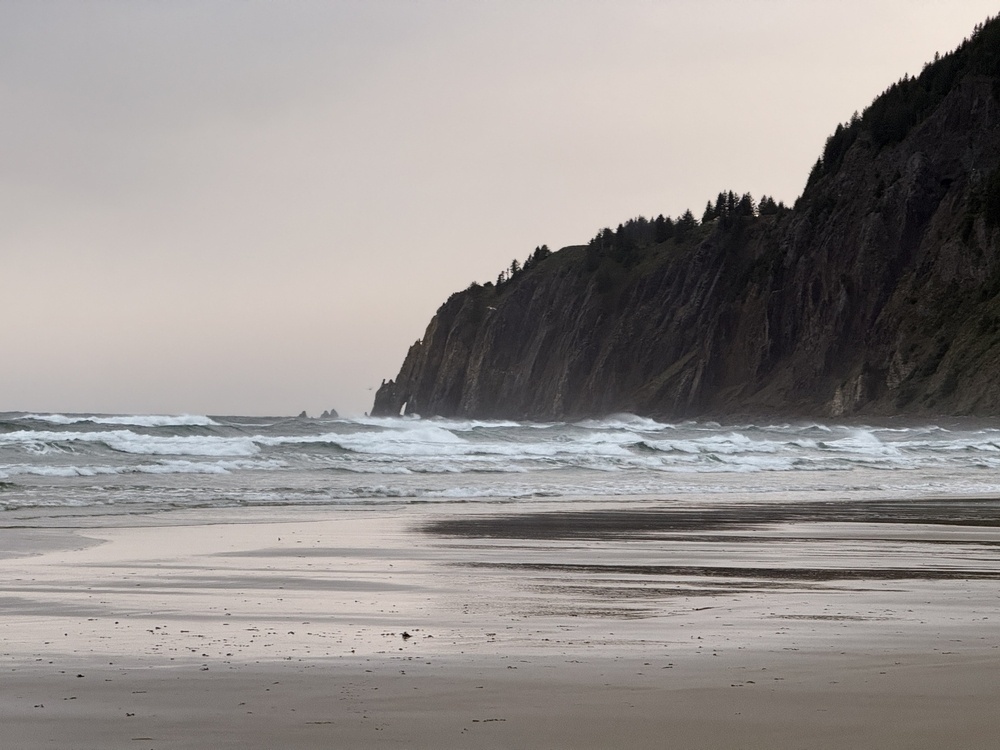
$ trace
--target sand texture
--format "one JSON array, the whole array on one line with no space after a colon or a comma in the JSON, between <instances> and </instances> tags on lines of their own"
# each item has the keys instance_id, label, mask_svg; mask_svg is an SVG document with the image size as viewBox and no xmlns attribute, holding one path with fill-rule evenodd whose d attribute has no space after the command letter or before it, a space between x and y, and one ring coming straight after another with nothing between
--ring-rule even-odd
<instances>
[{"instance_id":1,"label":"sand texture","mask_svg":"<svg viewBox=\"0 0 1000 750\"><path fill-rule=\"evenodd\" d=\"M908 509L841 506L802 513L745 505L686 515L651 501L638 513L625 506L597 501L575 515L539 503L539 514L415 505L380 511L238 509L129 516L32 516L10 512L0 533L0 748L504 748L996 748L1000 733L1000 538L995 501L969 499Z\"/></svg>"}]
</instances>

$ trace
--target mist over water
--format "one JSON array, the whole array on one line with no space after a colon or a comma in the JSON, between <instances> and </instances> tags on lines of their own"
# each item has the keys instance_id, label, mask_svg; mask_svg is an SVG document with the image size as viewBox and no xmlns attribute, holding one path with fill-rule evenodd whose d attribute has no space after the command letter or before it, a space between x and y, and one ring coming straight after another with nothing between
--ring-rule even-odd
<instances>
[{"instance_id":1,"label":"mist over water","mask_svg":"<svg viewBox=\"0 0 1000 750\"><path fill-rule=\"evenodd\" d=\"M724 425L712 422L665 423L626 414L571 423L398 418L327 419L202 416L86 415L0 413L0 509L87 508L126 513L197 507L270 506L349 506L428 502L514 502L528 507L536 499L577 501L611 496L695 503L794 496L861 497L988 494L1000 491L1000 429L973 422L900 426L793 423Z\"/></svg>"}]
</instances>

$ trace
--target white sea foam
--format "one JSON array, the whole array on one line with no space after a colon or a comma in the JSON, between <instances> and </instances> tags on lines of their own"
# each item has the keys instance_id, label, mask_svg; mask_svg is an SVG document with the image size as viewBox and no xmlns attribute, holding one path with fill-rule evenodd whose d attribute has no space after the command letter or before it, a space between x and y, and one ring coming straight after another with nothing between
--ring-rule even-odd
<instances>
[{"instance_id":1,"label":"white sea foam","mask_svg":"<svg viewBox=\"0 0 1000 750\"><path fill-rule=\"evenodd\" d=\"M377 432L331 433L306 436L273 436L257 435L252 440L259 445L274 446L317 444L334 445L353 452L403 456L437 455L467 452L468 441L439 426L426 422L418 422L403 428L396 428Z\"/></svg>"},{"instance_id":2,"label":"white sea foam","mask_svg":"<svg viewBox=\"0 0 1000 750\"><path fill-rule=\"evenodd\" d=\"M526 423L509 420L469 420L434 417L425 419L415 416L405 417L358 417L341 421L359 425L389 429L407 430L421 424L438 426L443 429L458 432L464 432L476 430L485 430L519 428L531 427L536 428L543 428L550 427L559 423Z\"/></svg>"},{"instance_id":3,"label":"white sea foam","mask_svg":"<svg viewBox=\"0 0 1000 750\"><path fill-rule=\"evenodd\" d=\"M17 445L28 451L42 453L60 450L62 446L77 443L102 444L115 451L140 455L242 456L251 456L258 452L259 448L252 439L244 437L194 436L167 436L139 434L129 430L113 430L84 432L30 431L25 430L0 434L0 446Z\"/></svg>"},{"instance_id":4,"label":"white sea foam","mask_svg":"<svg viewBox=\"0 0 1000 750\"><path fill-rule=\"evenodd\" d=\"M497 420L378 418L330 420L264 420L237 418L57 415L38 414L7 418L0 431L0 479L14 479L1 489L3 507L65 502L140 504L145 508L230 505L465 500L529 502L536 495L570 497L675 493L680 498L725 496L728 502L741 493L779 493L794 487L804 492L883 492L890 486L945 494L951 486L970 493L992 485L1000 464L1000 430L974 424L973 428L925 426L895 427L797 423L720 425L688 421L671 424L625 414L573 423L525 423Z\"/></svg>"},{"instance_id":5,"label":"white sea foam","mask_svg":"<svg viewBox=\"0 0 1000 750\"><path fill-rule=\"evenodd\" d=\"M894 457L900 455L900 449L893 444L881 441L871 430L859 429L852 431L845 437L819 442L820 448L832 449L868 459L878 457Z\"/></svg>"},{"instance_id":6,"label":"white sea foam","mask_svg":"<svg viewBox=\"0 0 1000 750\"><path fill-rule=\"evenodd\" d=\"M539 492L538 488L531 486L473 486L466 485L454 487L442 490L427 491L424 497L433 498L471 499L480 498L510 498L519 497L523 498L541 495L551 497L559 495L555 492L545 493Z\"/></svg>"},{"instance_id":7,"label":"white sea foam","mask_svg":"<svg viewBox=\"0 0 1000 750\"><path fill-rule=\"evenodd\" d=\"M114 415L110 416L94 415L31 414L15 417L20 420L27 420L43 422L59 425L68 425L84 423L113 426L167 427L176 426L219 426L217 422L206 416L198 415Z\"/></svg>"},{"instance_id":8,"label":"white sea foam","mask_svg":"<svg viewBox=\"0 0 1000 750\"><path fill-rule=\"evenodd\" d=\"M18 476L58 477L89 477L136 474L226 474L249 470L272 471L281 469L286 465L281 462L272 460L241 460L195 461L177 459L160 461L156 463L143 463L118 466L106 465L77 465L73 464L59 465L13 464L0 467L0 480L12 479Z\"/></svg>"},{"instance_id":9,"label":"white sea foam","mask_svg":"<svg viewBox=\"0 0 1000 750\"><path fill-rule=\"evenodd\" d=\"M494 421L486 420L458 420L442 418L434 418L429 421L433 424L447 430L461 432L465 432L475 430L487 430L517 428L523 427L523 423L506 420L498 420Z\"/></svg>"},{"instance_id":10,"label":"white sea foam","mask_svg":"<svg viewBox=\"0 0 1000 750\"><path fill-rule=\"evenodd\" d=\"M676 429L675 425L664 423L648 418L626 413L612 414L602 419L589 419L578 422L575 426L587 429L606 430L628 430L642 432L657 432L668 429Z\"/></svg>"}]
</instances>

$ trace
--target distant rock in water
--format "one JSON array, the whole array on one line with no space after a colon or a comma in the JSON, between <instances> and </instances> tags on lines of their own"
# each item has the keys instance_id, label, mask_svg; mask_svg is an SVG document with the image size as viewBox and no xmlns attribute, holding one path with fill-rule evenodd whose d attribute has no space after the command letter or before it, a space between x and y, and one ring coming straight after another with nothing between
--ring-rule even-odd
<instances>
[{"instance_id":1,"label":"distant rock in water","mask_svg":"<svg viewBox=\"0 0 1000 750\"><path fill-rule=\"evenodd\" d=\"M908 414L1000 415L1000 116L1000 20L989 20L956 50L888 88L863 114L836 128L794 208L722 192L698 223L690 212L679 219L637 219L600 233L587 245L534 253L523 266L516 262L493 283L477 284L451 296L439 309L420 340L411 346L396 378L383 382L376 395L372 415L418 414L486 418L561 419L625 411L669 418L703 415L769 414L830 416Z\"/></svg>"},{"instance_id":2,"label":"distant rock in water","mask_svg":"<svg viewBox=\"0 0 1000 750\"><path fill-rule=\"evenodd\" d=\"M307 413L304 409L298 416L298 418L303 419L307 419L309 418Z\"/></svg>"},{"instance_id":3,"label":"distant rock in water","mask_svg":"<svg viewBox=\"0 0 1000 750\"><path fill-rule=\"evenodd\" d=\"M333 408L324 411L321 415L320 419L338 419L339 415L337 411Z\"/></svg>"}]
</instances>

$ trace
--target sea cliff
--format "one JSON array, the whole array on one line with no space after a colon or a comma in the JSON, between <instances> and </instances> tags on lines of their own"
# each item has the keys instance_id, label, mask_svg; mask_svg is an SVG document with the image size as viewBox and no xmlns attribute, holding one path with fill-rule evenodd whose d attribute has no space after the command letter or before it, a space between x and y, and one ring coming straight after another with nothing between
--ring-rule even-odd
<instances>
[{"instance_id":1,"label":"sea cliff","mask_svg":"<svg viewBox=\"0 0 1000 750\"><path fill-rule=\"evenodd\" d=\"M746 414L837 416L907 414L1000 415L1000 23L992 19L952 53L928 65L920 76L899 81L831 136L794 208L740 210L722 193L700 222L665 237L652 222L640 219L601 233L589 243L538 256L493 284L474 284L446 300L407 355L397 376L378 389L372 414L412 413L485 418L560 419L625 411L666 418Z\"/></svg>"}]
</instances>

